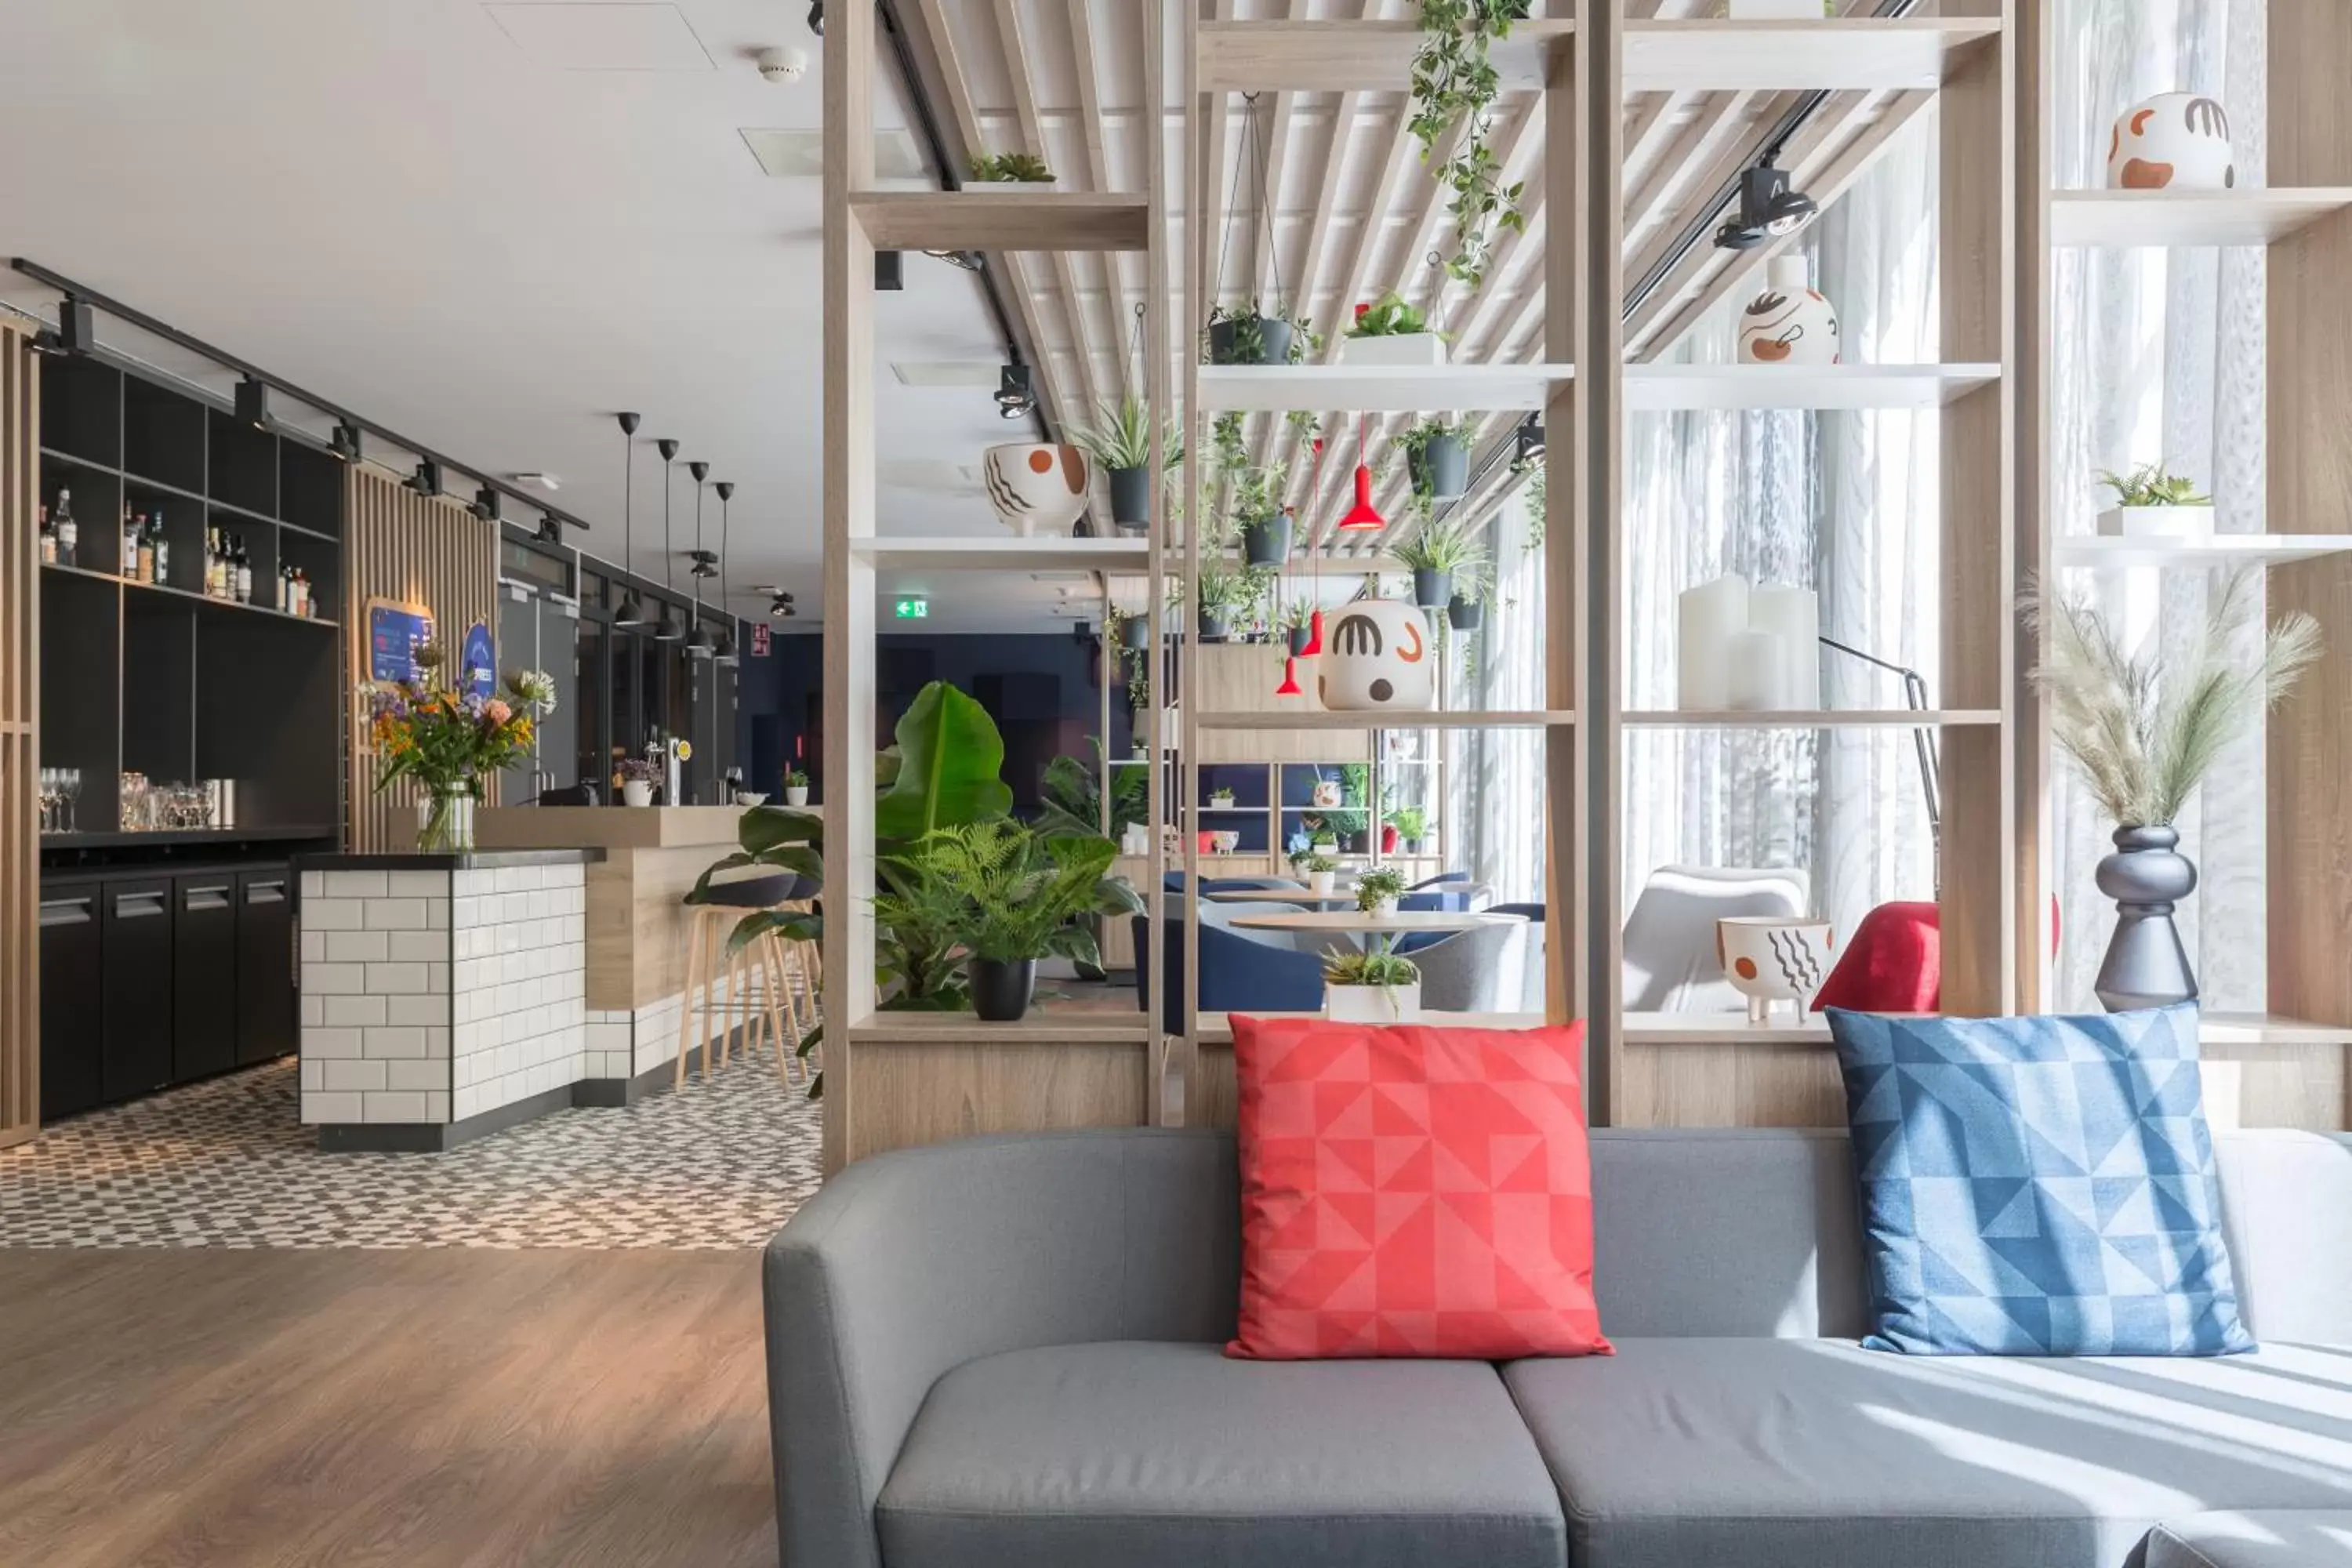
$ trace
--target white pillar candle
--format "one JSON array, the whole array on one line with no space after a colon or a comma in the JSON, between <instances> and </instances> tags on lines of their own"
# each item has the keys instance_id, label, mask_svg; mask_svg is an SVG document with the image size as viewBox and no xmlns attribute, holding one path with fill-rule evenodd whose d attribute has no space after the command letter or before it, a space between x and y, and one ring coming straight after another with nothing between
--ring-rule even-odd
<instances>
[{"instance_id":1,"label":"white pillar candle","mask_svg":"<svg viewBox=\"0 0 2352 1568\"><path fill-rule=\"evenodd\" d=\"M1818 596L1813 591L1786 584L1770 584L1756 586L1749 595L1748 621L1750 628L1776 633L1782 644L1785 666L1785 708L1816 710L1821 705L1821 661L1818 637Z\"/></svg>"},{"instance_id":2,"label":"white pillar candle","mask_svg":"<svg viewBox=\"0 0 2352 1568\"><path fill-rule=\"evenodd\" d=\"M1739 711L1783 710L1792 706L1788 689L1788 659L1782 637L1771 631L1749 630L1734 633L1728 640L1725 708Z\"/></svg>"},{"instance_id":3,"label":"white pillar candle","mask_svg":"<svg viewBox=\"0 0 2352 1568\"><path fill-rule=\"evenodd\" d=\"M1683 592L1678 600L1678 699L1681 709L1697 710L1717 710L1727 706L1731 638L1748 628L1749 587L1744 579L1726 575Z\"/></svg>"}]
</instances>

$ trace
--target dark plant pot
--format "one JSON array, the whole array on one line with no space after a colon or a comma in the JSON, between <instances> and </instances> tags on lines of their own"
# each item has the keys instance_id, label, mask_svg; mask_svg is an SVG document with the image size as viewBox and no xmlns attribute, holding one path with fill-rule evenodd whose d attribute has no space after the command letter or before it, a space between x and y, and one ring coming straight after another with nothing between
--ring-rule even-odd
<instances>
[{"instance_id":1,"label":"dark plant pot","mask_svg":"<svg viewBox=\"0 0 2352 1568\"><path fill-rule=\"evenodd\" d=\"M1465 599L1457 595L1451 599L1447 606L1448 619L1453 628L1459 631L1471 631L1479 628L1483 619L1483 603L1475 599Z\"/></svg>"},{"instance_id":2,"label":"dark plant pot","mask_svg":"<svg viewBox=\"0 0 2352 1568\"><path fill-rule=\"evenodd\" d=\"M2197 868L2176 849L2179 836L2170 826L2120 826L2112 837L2117 851L2101 859L2095 873L2097 887L2118 904L2119 921L2095 983L2095 994L2109 1012L2159 1006L2197 999L2198 986L2172 916L2178 900L2188 896L2197 885Z\"/></svg>"},{"instance_id":3,"label":"dark plant pot","mask_svg":"<svg viewBox=\"0 0 2352 1568\"><path fill-rule=\"evenodd\" d=\"M1146 647L1149 638L1149 616L1139 615L1123 617L1121 632L1121 646L1129 650L1140 650Z\"/></svg>"},{"instance_id":4,"label":"dark plant pot","mask_svg":"<svg viewBox=\"0 0 2352 1568\"><path fill-rule=\"evenodd\" d=\"M1202 642L1222 643L1228 638L1228 622L1223 615L1202 610L1196 615L1198 636Z\"/></svg>"},{"instance_id":5,"label":"dark plant pot","mask_svg":"<svg viewBox=\"0 0 2352 1568\"><path fill-rule=\"evenodd\" d=\"M1289 628L1286 633L1286 640L1289 653L1295 657L1303 656L1312 638L1312 627L1304 626Z\"/></svg>"},{"instance_id":6,"label":"dark plant pot","mask_svg":"<svg viewBox=\"0 0 2352 1568\"><path fill-rule=\"evenodd\" d=\"M1149 525L1150 508L1150 471L1149 468L1117 468L1107 470L1115 525L1124 528L1141 528Z\"/></svg>"},{"instance_id":7,"label":"dark plant pot","mask_svg":"<svg viewBox=\"0 0 2352 1568\"><path fill-rule=\"evenodd\" d=\"M1368 830L1358 830L1342 836L1343 852L1353 854L1367 853Z\"/></svg>"},{"instance_id":8,"label":"dark plant pot","mask_svg":"<svg viewBox=\"0 0 2352 1568\"><path fill-rule=\"evenodd\" d=\"M1242 535L1245 563L1252 567L1278 567L1286 563L1290 553L1291 535L1291 520L1286 512L1270 519L1253 521L1243 527Z\"/></svg>"},{"instance_id":9,"label":"dark plant pot","mask_svg":"<svg viewBox=\"0 0 2352 1568\"><path fill-rule=\"evenodd\" d=\"M1418 838L1403 839L1403 851L1409 855L1418 855L1422 849L1423 840Z\"/></svg>"},{"instance_id":10,"label":"dark plant pot","mask_svg":"<svg viewBox=\"0 0 2352 1568\"><path fill-rule=\"evenodd\" d=\"M1432 439L1409 464L1409 473L1416 489L1426 488L1436 500L1453 500L1466 492L1468 480L1468 449L1459 437L1448 435Z\"/></svg>"},{"instance_id":11,"label":"dark plant pot","mask_svg":"<svg viewBox=\"0 0 2352 1568\"><path fill-rule=\"evenodd\" d=\"M978 1018L992 1022L1016 1022L1025 1016L1034 994L1037 961L1005 962L974 958L967 962L966 973L971 1001Z\"/></svg>"},{"instance_id":12,"label":"dark plant pot","mask_svg":"<svg viewBox=\"0 0 2352 1568\"><path fill-rule=\"evenodd\" d=\"M1258 328L1259 343L1251 345L1246 356L1240 337L1240 323L1228 321L1213 324L1209 330L1210 360L1215 365L1288 363L1295 330L1289 322L1275 318L1259 318Z\"/></svg>"},{"instance_id":13,"label":"dark plant pot","mask_svg":"<svg viewBox=\"0 0 2352 1568\"><path fill-rule=\"evenodd\" d=\"M1415 568L1413 574L1416 605L1425 609L1444 608L1453 597L1451 572Z\"/></svg>"}]
</instances>

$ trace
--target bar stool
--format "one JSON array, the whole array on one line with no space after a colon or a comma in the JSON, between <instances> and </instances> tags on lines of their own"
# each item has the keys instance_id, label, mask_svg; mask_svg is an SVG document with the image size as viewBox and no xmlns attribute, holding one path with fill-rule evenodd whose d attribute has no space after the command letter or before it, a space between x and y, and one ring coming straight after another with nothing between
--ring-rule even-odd
<instances>
[{"instance_id":1,"label":"bar stool","mask_svg":"<svg viewBox=\"0 0 2352 1568\"><path fill-rule=\"evenodd\" d=\"M800 1024L790 976L796 964L786 942L771 931L733 953L727 951L734 926L753 911L782 909L797 879L780 874L713 886L703 903L689 905L686 974L678 1037L676 1085L684 1087L689 1052L699 1043L706 1077L730 1054L730 1037L739 1017L748 1027L747 1048L755 1048L762 1031L777 1043L779 1077L788 1084L793 1081ZM717 1011L721 1019L716 1042L711 1038L710 1017ZM787 1020L793 1027L787 1043Z\"/></svg>"}]
</instances>

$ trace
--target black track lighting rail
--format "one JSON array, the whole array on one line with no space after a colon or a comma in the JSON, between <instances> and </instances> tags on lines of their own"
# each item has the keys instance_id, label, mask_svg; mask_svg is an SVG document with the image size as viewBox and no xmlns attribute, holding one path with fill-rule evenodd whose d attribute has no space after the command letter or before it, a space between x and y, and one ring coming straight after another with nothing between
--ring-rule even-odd
<instances>
[{"instance_id":1,"label":"black track lighting rail","mask_svg":"<svg viewBox=\"0 0 2352 1568\"><path fill-rule=\"evenodd\" d=\"M499 493L571 527L589 531L591 524L532 494L358 415L337 401L320 396L209 342L26 258L18 257L9 262L16 272L68 296L67 315L72 318L77 306L111 316L198 355L265 388L276 391L332 416L340 426L373 436L439 468L476 474L485 490Z\"/></svg>"}]
</instances>

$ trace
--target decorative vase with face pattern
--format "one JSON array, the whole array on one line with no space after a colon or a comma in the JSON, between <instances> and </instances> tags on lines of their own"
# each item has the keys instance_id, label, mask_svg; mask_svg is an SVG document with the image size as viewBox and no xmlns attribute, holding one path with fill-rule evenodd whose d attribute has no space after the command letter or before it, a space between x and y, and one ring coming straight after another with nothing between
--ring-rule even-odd
<instances>
[{"instance_id":1,"label":"decorative vase with face pattern","mask_svg":"<svg viewBox=\"0 0 2352 1568\"><path fill-rule=\"evenodd\" d=\"M1428 710L1435 704L1434 654L1422 611L1408 603L1391 599L1350 603L1338 610L1326 624L1326 648L1318 675L1319 695L1324 709L1347 711Z\"/></svg>"},{"instance_id":2,"label":"decorative vase with face pattern","mask_svg":"<svg viewBox=\"0 0 2352 1568\"><path fill-rule=\"evenodd\" d=\"M1802 1023L1830 969L1833 932L1828 922L1776 916L1724 917L1717 921L1718 955L1729 984L1748 1000L1748 1023L1757 1026L1769 1025L1775 1003L1794 1002L1796 1022Z\"/></svg>"},{"instance_id":3,"label":"decorative vase with face pattern","mask_svg":"<svg viewBox=\"0 0 2352 1568\"><path fill-rule=\"evenodd\" d=\"M995 446L984 453L983 478L991 504L1003 524L1020 537L1067 535L1088 505L1088 469L1085 455L1075 446L1024 443Z\"/></svg>"},{"instance_id":4,"label":"decorative vase with face pattern","mask_svg":"<svg viewBox=\"0 0 2352 1568\"><path fill-rule=\"evenodd\" d=\"M2169 92L2148 99L2121 116L2114 125L2106 176L2109 189L2217 191L2235 188L2235 161L2227 112L2217 100L2185 92Z\"/></svg>"},{"instance_id":5,"label":"decorative vase with face pattern","mask_svg":"<svg viewBox=\"0 0 2352 1568\"><path fill-rule=\"evenodd\" d=\"M1829 365L1841 363L1841 343L1837 314L1828 300L1811 287L1809 263L1801 255L1782 255L1769 262L1768 287L1747 305L1740 318L1738 350L1739 363L1754 364Z\"/></svg>"}]
</instances>

